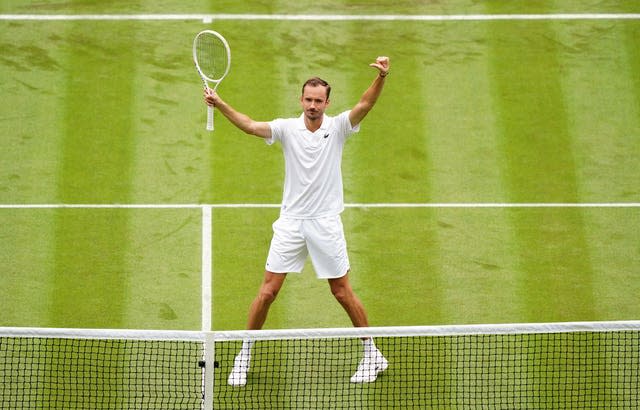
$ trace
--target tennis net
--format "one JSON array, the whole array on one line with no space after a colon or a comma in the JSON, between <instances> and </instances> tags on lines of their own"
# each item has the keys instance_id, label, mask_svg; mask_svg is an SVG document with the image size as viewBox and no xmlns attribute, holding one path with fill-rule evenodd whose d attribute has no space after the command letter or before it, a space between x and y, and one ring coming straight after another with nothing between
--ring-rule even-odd
<instances>
[{"instance_id":1,"label":"tennis net","mask_svg":"<svg viewBox=\"0 0 640 410\"><path fill-rule=\"evenodd\" d=\"M4 410L15 409L187 409L200 409L203 397L203 372L199 365L204 356L203 335L197 332L166 332L70 329L0 328L0 408Z\"/></svg>"},{"instance_id":2,"label":"tennis net","mask_svg":"<svg viewBox=\"0 0 640 410\"><path fill-rule=\"evenodd\" d=\"M48 408L137 409L427 409L433 408L535 409L636 409L640 400L640 321L536 324L405 327L345 329L314 329L212 332L163 332L99 331L89 336L80 330L0 328L0 407L4 409ZM388 360L389 367L371 383L352 383L351 378L363 356L363 338L374 337L377 347ZM252 340L250 367L243 386L230 386L228 380L236 357L247 340Z\"/></svg>"}]
</instances>

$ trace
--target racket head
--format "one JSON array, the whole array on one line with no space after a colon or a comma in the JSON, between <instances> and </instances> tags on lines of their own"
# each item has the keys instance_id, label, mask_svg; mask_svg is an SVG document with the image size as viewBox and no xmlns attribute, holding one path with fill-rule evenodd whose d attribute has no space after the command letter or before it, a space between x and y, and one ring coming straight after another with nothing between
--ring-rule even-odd
<instances>
[{"instance_id":1,"label":"racket head","mask_svg":"<svg viewBox=\"0 0 640 410\"><path fill-rule=\"evenodd\" d=\"M230 48L225 38L217 32L212 30L203 30L196 35L193 44L193 58L197 71L205 82L209 82L218 83L226 76L229 71L231 60Z\"/></svg>"}]
</instances>

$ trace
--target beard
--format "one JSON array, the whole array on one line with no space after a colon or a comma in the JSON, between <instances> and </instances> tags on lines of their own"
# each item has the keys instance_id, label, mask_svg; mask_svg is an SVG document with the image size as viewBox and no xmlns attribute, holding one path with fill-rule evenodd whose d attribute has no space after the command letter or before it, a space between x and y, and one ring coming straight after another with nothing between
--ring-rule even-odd
<instances>
[{"instance_id":1,"label":"beard","mask_svg":"<svg viewBox=\"0 0 640 410\"><path fill-rule=\"evenodd\" d=\"M323 113L322 111L318 110L306 110L305 113L306 117L311 120L316 120L322 117Z\"/></svg>"}]
</instances>

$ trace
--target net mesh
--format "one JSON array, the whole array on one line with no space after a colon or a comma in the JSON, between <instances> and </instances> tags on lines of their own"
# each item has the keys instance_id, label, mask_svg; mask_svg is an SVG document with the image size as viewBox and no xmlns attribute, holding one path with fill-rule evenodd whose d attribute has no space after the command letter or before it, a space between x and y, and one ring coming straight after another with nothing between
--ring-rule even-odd
<instances>
[{"instance_id":1,"label":"net mesh","mask_svg":"<svg viewBox=\"0 0 640 410\"><path fill-rule=\"evenodd\" d=\"M412 328L412 334L398 333L396 328L358 329L317 329L295 330L274 336L274 332L213 332L214 343L207 344L204 331L189 340L159 340L163 334L156 334L152 340L105 336L109 331L102 331L100 337L38 335L39 329L31 330L27 336L0 328L0 409L199 409L204 408L227 409L474 409L636 409L640 400L640 321L622 329L615 325L609 329L600 321L597 329L549 330L548 326L523 332L500 329L493 333L471 327L457 326L454 334L438 328ZM376 346L388 360L390 366L371 383L354 383L350 380L363 356L362 335L375 336ZM228 379L236 355L247 338L255 339L245 386L229 386ZM206 370L214 376L205 380L206 373L201 363L203 357L213 357Z\"/></svg>"},{"instance_id":2,"label":"net mesh","mask_svg":"<svg viewBox=\"0 0 640 410\"><path fill-rule=\"evenodd\" d=\"M220 366L215 384L214 409L300 409L382 409L478 408L491 409L637 409L640 384L640 344L638 332L596 332L528 334L391 337L377 337L376 344L389 361L389 368L372 383L358 384L349 382L362 356L362 346L358 339L281 340L255 342L246 387L227 386L227 376L232 369L234 357L241 346L237 343L217 343L216 359Z\"/></svg>"},{"instance_id":3,"label":"net mesh","mask_svg":"<svg viewBox=\"0 0 640 410\"><path fill-rule=\"evenodd\" d=\"M197 365L202 356L202 344L196 342L170 341L50 338L28 337L0 337L0 408L7 409L199 409L202 399L202 369Z\"/></svg>"}]
</instances>

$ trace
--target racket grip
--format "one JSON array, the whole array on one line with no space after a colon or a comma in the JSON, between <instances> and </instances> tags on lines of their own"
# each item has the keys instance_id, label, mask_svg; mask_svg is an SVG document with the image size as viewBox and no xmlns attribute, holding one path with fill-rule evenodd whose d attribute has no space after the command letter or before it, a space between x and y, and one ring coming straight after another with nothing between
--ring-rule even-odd
<instances>
[{"instance_id":1,"label":"racket grip","mask_svg":"<svg viewBox=\"0 0 640 410\"><path fill-rule=\"evenodd\" d=\"M207 113L207 124L206 129L209 131L213 131L214 129L214 118L213 111L214 111L212 106L208 106Z\"/></svg>"}]
</instances>

